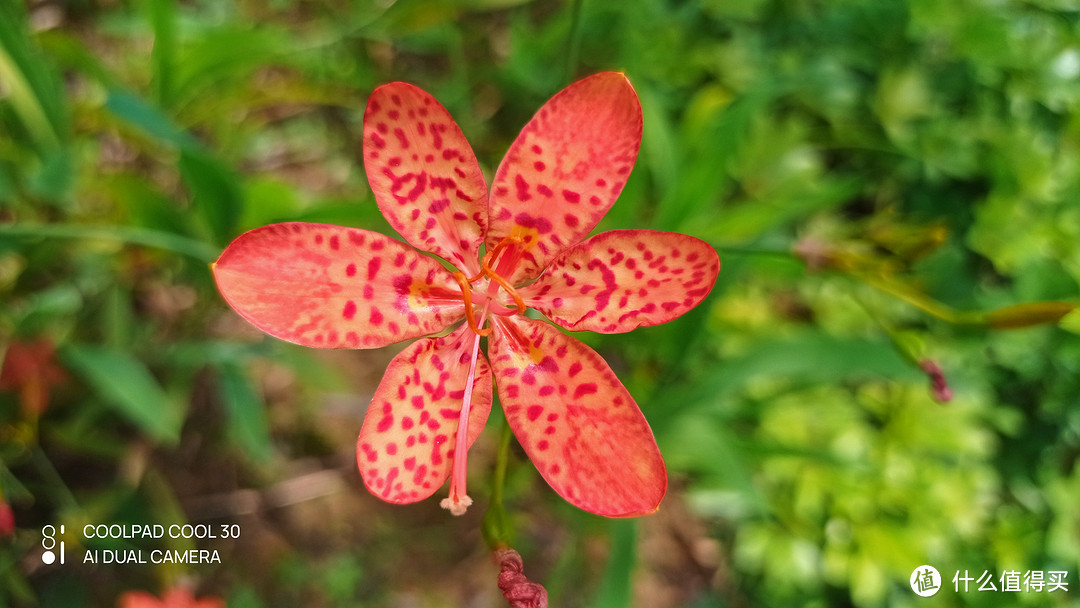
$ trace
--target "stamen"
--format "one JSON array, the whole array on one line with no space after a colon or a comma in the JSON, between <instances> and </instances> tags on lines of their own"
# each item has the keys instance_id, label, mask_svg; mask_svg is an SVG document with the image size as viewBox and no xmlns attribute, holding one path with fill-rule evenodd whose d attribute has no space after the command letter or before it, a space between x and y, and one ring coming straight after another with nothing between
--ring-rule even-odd
<instances>
[{"instance_id":1,"label":"stamen","mask_svg":"<svg viewBox=\"0 0 1080 608\"><path fill-rule=\"evenodd\" d=\"M485 266L485 271L490 271L489 278L499 284L513 299L517 307L516 314L524 314L526 307L523 300L513 287L502 277Z\"/></svg>"},{"instance_id":2,"label":"stamen","mask_svg":"<svg viewBox=\"0 0 1080 608\"><path fill-rule=\"evenodd\" d=\"M474 276L468 278L468 282L472 283L484 276L490 276L493 272L490 266L490 261L504 249L511 244L510 237L506 237L497 245L485 254L481 261L482 270Z\"/></svg>"},{"instance_id":3,"label":"stamen","mask_svg":"<svg viewBox=\"0 0 1080 608\"><path fill-rule=\"evenodd\" d=\"M474 310L473 311L471 288L468 286L471 281L467 279L463 273L456 271L453 274L458 283L461 290L465 306L466 320L471 330L479 336L487 336L491 334L492 328L487 328L481 329L476 322Z\"/></svg>"}]
</instances>

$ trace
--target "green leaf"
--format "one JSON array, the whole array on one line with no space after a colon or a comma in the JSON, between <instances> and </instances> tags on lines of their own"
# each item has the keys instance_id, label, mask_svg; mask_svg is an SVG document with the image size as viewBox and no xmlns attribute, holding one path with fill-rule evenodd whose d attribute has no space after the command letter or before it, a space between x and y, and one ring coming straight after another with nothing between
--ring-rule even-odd
<instances>
[{"instance_id":1,"label":"green leaf","mask_svg":"<svg viewBox=\"0 0 1080 608\"><path fill-rule=\"evenodd\" d=\"M0 236L11 239L40 239L45 238L117 241L167 250L209 263L216 259L221 251L204 243L177 235L153 230L122 226L95 226L71 224L13 224L0 226Z\"/></svg>"},{"instance_id":2,"label":"green leaf","mask_svg":"<svg viewBox=\"0 0 1080 608\"><path fill-rule=\"evenodd\" d=\"M650 422L658 436L666 433L669 427L694 408L715 405L727 394L745 387L751 382L764 379L773 384L777 391L794 385L814 384L827 385L854 379L878 378L914 382L925 381L925 375L902 356L891 341L834 336L820 331L808 331L792 337L760 339L740 355L724 361L707 378L697 378L686 387L678 386L661 392L653 397Z\"/></svg>"},{"instance_id":3,"label":"green leaf","mask_svg":"<svg viewBox=\"0 0 1080 608\"><path fill-rule=\"evenodd\" d=\"M245 185L244 199L245 203L240 221L240 229L249 229L293 218L297 215L300 205L298 193L294 186L276 179L255 177L247 179Z\"/></svg>"},{"instance_id":4,"label":"green leaf","mask_svg":"<svg viewBox=\"0 0 1080 608\"><path fill-rule=\"evenodd\" d=\"M141 130L152 137L180 148L197 148L201 145L196 139L179 127L167 116L160 110L133 93L120 89L113 89L108 92L105 106L111 113Z\"/></svg>"},{"instance_id":5,"label":"green leaf","mask_svg":"<svg viewBox=\"0 0 1080 608\"><path fill-rule=\"evenodd\" d=\"M822 179L813 184L800 184L795 188L787 188L780 192L775 192L765 199L752 201L739 205L726 207L716 220L706 223L696 230L696 235L709 240L730 242L749 241L778 226L804 218L823 209L838 206L849 201L860 192L864 183L859 179L848 179L842 180Z\"/></svg>"},{"instance_id":6,"label":"green leaf","mask_svg":"<svg viewBox=\"0 0 1080 608\"><path fill-rule=\"evenodd\" d=\"M764 111L775 95L772 83L763 83L732 100L727 92L718 87L704 88L693 101L682 126L681 140L688 146L681 161L683 165L679 178L665 194L658 208L655 227L665 230L676 229L694 220L706 210L710 216L715 214L715 206L730 186L729 166L741 151L750 132L753 119Z\"/></svg>"},{"instance_id":7,"label":"green leaf","mask_svg":"<svg viewBox=\"0 0 1080 608\"><path fill-rule=\"evenodd\" d=\"M183 404L169 397L144 364L127 352L86 345L67 345L59 352L67 367L83 378L106 403L131 422L156 440L172 445L178 442L184 418Z\"/></svg>"},{"instance_id":8,"label":"green leaf","mask_svg":"<svg viewBox=\"0 0 1080 608\"><path fill-rule=\"evenodd\" d=\"M238 178L231 170L218 160L208 154L192 149L182 150L179 165L181 176L187 186L195 206L216 242L220 244L226 243L234 237L242 210L243 194Z\"/></svg>"},{"instance_id":9,"label":"green leaf","mask_svg":"<svg viewBox=\"0 0 1080 608\"><path fill-rule=\"evenodd\" d=\"M232 608L264 608L264 605L255 591L250 585L244 584L240 585L234 585L228 593L226 605Z\"/></svg>"},{"instance_id":10,"label":"green leaf","mask_svg":"<svg viewBox=\"0 0 1080 608\"><path fill-rule=\"evenodd\" d=\"M20 2L0 3L0 82L4 82L5 96L40 150L52 149L60 146L68 137L68 121L60 79L54 68L41 58L27 34L27 21L25 12Z\"/></svg>"},{"instance_id":11,"label":"green leaf","mask_svg":"<svg viewBox=\"0 0 1080 608\"><path fill-rule=\"evenodd\" d=\"M171 108L183 107L201 97L214 98L215 89L234 86L245 81L260 68L275 63L286 63L298 55L302 48L297 42L296 32L277 29L263 22L257 29L246 24L202 31L196 38L177 52L177 60L172 64L170 76Z\"/></svg>"},{"instance_id":12,"label":"green leaf","mask_svg":"<svg viewBox=\"0 0 1080 608\"><path fill-rule=\"evenodd\" d=\"M240 367L235 365L224 365L219 370L219 395L225 405L229 419L229 435L233 442L255 461L268 461L272 455L269 427L264 404L248 377Z\"/></svg>"},{"instance_id":13,"label":"green leaf","mask_svg":"<svg viewBox=\"0 0 1080 608\"><path fill-rule=\"evenodd\" d=\"M16 335L30 337L46 331L56 331L63 324L62 320L74 317L84 304L80 290L69 284L59 284L39 291L24 299L13 315L14 324L17 328Z\"/></svg>"},{"instance_id":14,"label":"green leaf","mask_svg":"<svg viewBox=\"0 0 1080 608\"><path fill-rule=\"evenodd\" d=\"M184 236L193 235L191 214L142 175L131 173L122 173L103 178L100 182L104 195L111 197L118 206L126 209L129 216L128 224L134 227ZM212 251L217 252L216 246Z\"/></svg>"},{"instance_id":15,"label":"green leaf","mask_svg":"<svg viewBox=\"0 0 1080 608\"><path fill-rule=\"evenodd\" d=\"M153 69L153 80L155 99L164 107L169 107L172 96L173 86L172 86L176 49L176 8L174 0L147 0L146 8L154 33L154 45L151 54Z\"/></svg>"},{"instance_id":16,"label":"green leaf","mask_svg":"<svg viewBox=\"0 0 1080 608\"><path fill-rule=\"evenodd\" d=\"M40 158L41 162L28 177L28 187L29 191L45 200L63 204L68 200L68 195L74 184L74 180L77 173L74 166L74 160L70 151L65 148L55 148L41 153Z\"/></svg>"}]
</instances>

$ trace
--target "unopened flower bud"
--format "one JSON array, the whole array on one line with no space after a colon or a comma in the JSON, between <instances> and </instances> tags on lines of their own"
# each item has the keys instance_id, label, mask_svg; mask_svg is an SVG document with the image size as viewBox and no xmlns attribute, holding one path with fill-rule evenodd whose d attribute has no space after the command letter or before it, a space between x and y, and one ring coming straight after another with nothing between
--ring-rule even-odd
<instances>
[{"instance_id":1,"label":"unopened flower bud","mask_svg":"<svg viewBox=\"0 0 1080 608\"><path fill-rule=\"evenodd\" d=\"M931 383L931 394L934 399L940 403L946 403L952 400L953 396L953 392L948 386L943 371L937 363L928 359L924 359L919 364L920 369L928 375Z\"/></svg>"},{"instance_id":2,"label":"unopened flower bud","mask_svg":"<svg viewBox=\"0 0 1080 608\"><path fill-rule=\"evenodd\" d=\"M1045 324L1055 324L1078 307L1072 302L1050 301L1020 304L997 309L987 314L987 324L996 329L1007 329L1022 328Z\"/></svg>"}]
</instances>

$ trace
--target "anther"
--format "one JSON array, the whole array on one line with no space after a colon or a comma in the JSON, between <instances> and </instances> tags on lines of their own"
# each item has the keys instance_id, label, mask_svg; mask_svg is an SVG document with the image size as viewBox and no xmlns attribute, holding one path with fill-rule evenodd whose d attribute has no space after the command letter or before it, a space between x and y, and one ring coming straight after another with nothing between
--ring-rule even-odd
<instances>
[{"instance_id":1,"label":"anther","mask_svg":"<svg viewBox=\"0 0 1080 608\"><path fill-rule=\"evenodd\" d=\"M473 332L482 337L487 336L492 332L492 328L486 328L482 329L478 327L475 316L472 303L471 289L469 285L470 281L463 273L455 271L453 275L457 281L462 292L462 296L464 301L466 318L468 325Z\"/></svg>"}]
</instances>

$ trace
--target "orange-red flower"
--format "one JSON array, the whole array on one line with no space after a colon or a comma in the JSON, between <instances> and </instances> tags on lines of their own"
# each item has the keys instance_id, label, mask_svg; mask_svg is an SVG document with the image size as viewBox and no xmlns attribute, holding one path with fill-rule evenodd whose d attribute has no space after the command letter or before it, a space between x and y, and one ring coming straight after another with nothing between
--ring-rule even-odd
<instances>
[{"instance_id":1,"label":"orange-red flower","mask_svg":"<svg viewBox=\"0 0 1080 608\"><path fill-rule=\"evenodd\" d=\"M225 602L219 598L213 597L205 597L196 599L190 590L184 587L174 587L166 592L164 596L160 599L147 592L141 591L129 591L122 594L119 599L118 608L225 608Z\"/></svg>"},{"instance_id":2,"label":"orange-red flower","mask_svg":"<svg viewBox=\"0 0 1080 608\"><path fill-rule=\"evenodd\" d=\"M237 237L213 267L218 287L229 304L250 322L271 335L306 346L326 348L372 348L436 333L465 320L447 335L420 339L393 358L374 396L357 443L358 466L369 491L389 502L410 503L430 496L452 475L450 495L442 505L459 514L472 502L465 492L466 452L489 417L493 380L511 428L545 480L566 500L590 512L616 517L654 512L666 491L666 470L650 428L634 400L601 356L580 341L525 313L530 306L564 329L616 333L672 320L703 301L720 271L718 255L708 244L686 235L648 230L616 230L585 238L618 197L636 160L642 132L642 113L636 93L624 75L605 71L572 84L545 104L516 138L495 175L490 195L474 154L456 123L436 100L417 87L397 81L374 90L365 112L363 148L367 175L382 214L409 245L374 232L329 225L293 222L259 228ZM448 271L438 259L420 252L432 253L460 270ZM487 337L487 358L480 350L482 337Z\"/></svg>"}]
</instances>

